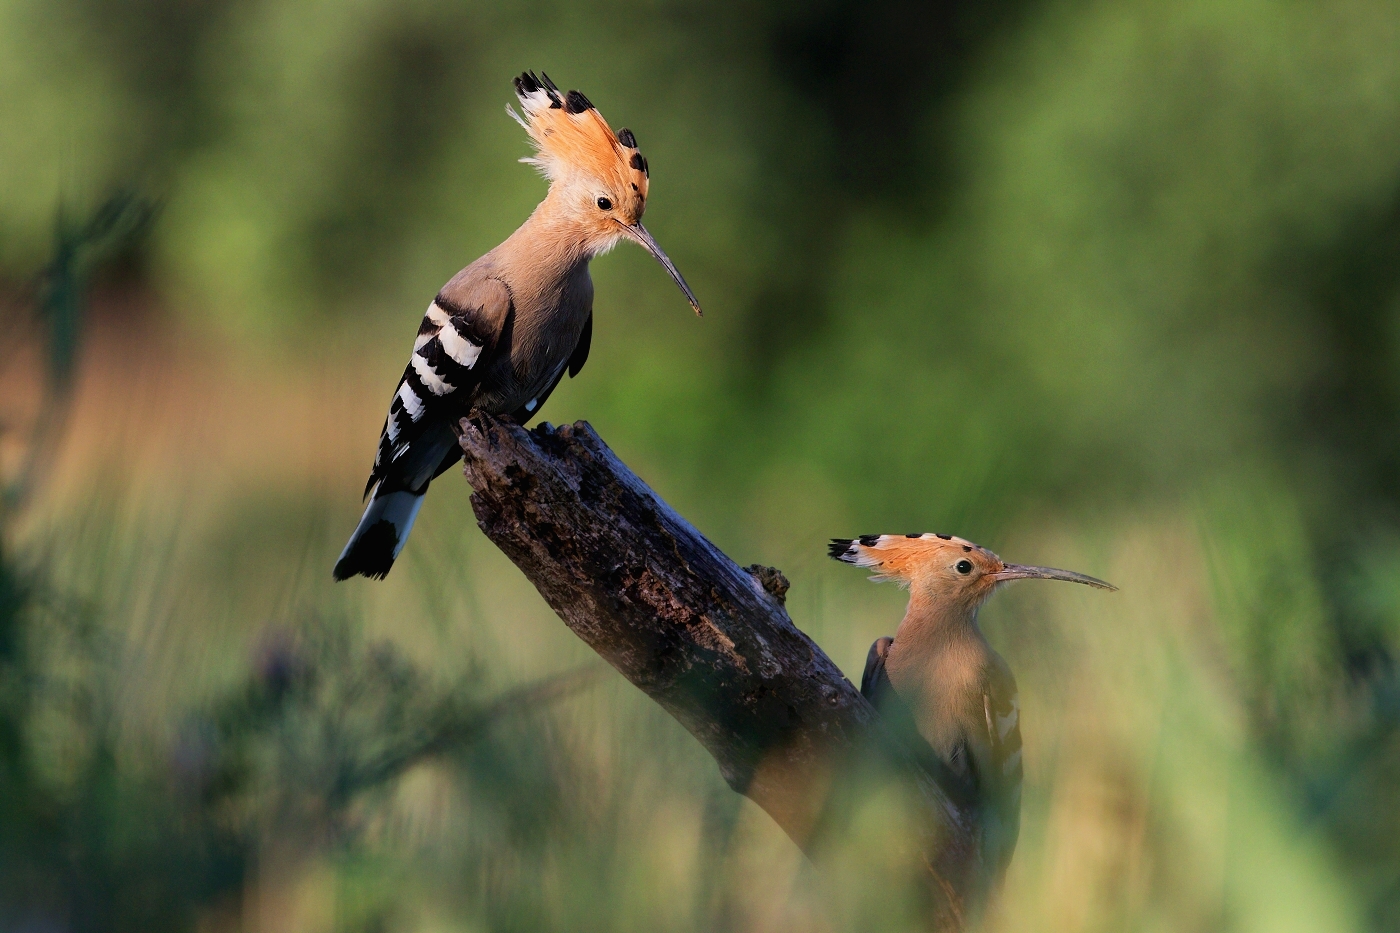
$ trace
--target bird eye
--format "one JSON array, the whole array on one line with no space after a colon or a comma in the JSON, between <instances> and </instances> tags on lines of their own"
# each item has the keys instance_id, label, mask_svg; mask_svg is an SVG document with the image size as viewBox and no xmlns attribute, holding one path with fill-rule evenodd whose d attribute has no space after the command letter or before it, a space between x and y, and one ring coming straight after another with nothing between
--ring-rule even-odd
<instances>
[{"instance_id":1,"label":"bird eye","mask_svg":"<svg viewBox=\"0 0 1400 933\"><path fill-rule=\"evenodd\" d=\"M613 205L610 199L606 197L599 197L596 202L598 207L603 211L611 210Z\"/></svg>"},{"instance_id":2,"label":"bird eye","mask_svg":"<svg viewBox=\"0 0 1400 933\"><path fill-rule=\"evenodd\" d=\"M972 569L972 565L970 561L963 559L958 562L955 566L956 571L961 574L965 575L970 573Z\"/></svg>"}]
</instances>

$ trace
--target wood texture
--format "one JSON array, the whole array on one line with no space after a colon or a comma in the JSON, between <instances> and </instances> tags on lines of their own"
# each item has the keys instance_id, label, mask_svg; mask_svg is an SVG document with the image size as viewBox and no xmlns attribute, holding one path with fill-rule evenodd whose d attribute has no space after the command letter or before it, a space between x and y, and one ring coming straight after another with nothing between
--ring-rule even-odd
<instances>
[{"instance_id":1,"label":"wood texture","mask_svg":"<svg viewBox=\"0 0 1400 933\"><path fill-rule=\"evenodd\" d=\"M511 421L475 412L457 427L475 512L482 531L516 564L573 632L688 729L712 755L729 786L758 803L815 861L831 826L840 824L841 789L859 786L856 776L878 746L886 760L894 743L883 740L878 714L818 646L792 623L783 603L788 581L772 568L740 568L665 503L614 455L587 423L527 430ZM933 929L961 930L970 905L978 902L974 816L959 809L928 776L896 751L895 766L920 796L927 822L913 836L920 851L909 854L925 880Z\"/></svg>"}]
</instances>

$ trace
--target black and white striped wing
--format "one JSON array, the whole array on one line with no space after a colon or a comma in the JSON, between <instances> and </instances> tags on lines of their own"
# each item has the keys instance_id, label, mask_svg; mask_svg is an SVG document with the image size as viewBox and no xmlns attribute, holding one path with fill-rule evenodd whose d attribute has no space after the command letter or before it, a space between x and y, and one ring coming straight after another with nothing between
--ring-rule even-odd
<instances>
[{"instance_id":1,"label":"black and white striped wing","mask_svg":"<svg viewBox=\"0 0 1400 933\"><path fill-rule=\"evenodd\" d=\"M984 778L1003 795L1011 794L1018 795L1023 778L1022 745L1019 724L1019 697L1014 687L1009 691L988 690L983 697L984 709L991 749L989 773Z\"/></svg>"},{"instance_id":2,"label":"black and white striped wing","mask_svg":"<svg viewBox=\"0 0 1400 933\"><path fill-rule=\"evenodd\" d=\"M977 761L980 795L983 799L986 846L992 862L1003 873L1013 853L1019 831L1021 799L1023 778L1022 743L1019 719L1019 695L1014 677L1005 662L997 655L990 670L983 696L987 754L984 760ZM974 754L982 742L973 742Z\"/></svg>"},{"instance_id":3,"label":"black and white striped wing","mask_svg":"<svg viewBox=\"0 0 1400 933\"><path fill-rule=\"evenodd\" d=\"M467 412L511 308L509 291L496 279L484 279L474 285L466 283L443 290L429 306L421 322L412 355L397 386L380 437L374 465L364 494L382 482L385 488L417 489L431 479L441 455L441 430L447 420Z\"/></svg>"}]
</instances>

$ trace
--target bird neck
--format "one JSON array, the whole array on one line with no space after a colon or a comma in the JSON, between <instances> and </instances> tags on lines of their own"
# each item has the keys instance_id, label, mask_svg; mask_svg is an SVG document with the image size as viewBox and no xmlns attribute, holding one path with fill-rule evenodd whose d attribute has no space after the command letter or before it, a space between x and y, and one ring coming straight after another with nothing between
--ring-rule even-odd
<instances>
[{"instance_id":1,"label":"bird neck","mask_svg":"<svg viewBox=\"0 0 1400 933\"><path fill-rule=\"evenodd\" d=\"M975 688L990 650L977 625L975 608L920 594L916 590L887 655L886 672L894 689L912 708L921 734L939 753L948 754L960 736L962 700Z\"/></svg>"},{"instance_id":2,"label":"bird neck","mask_svg":"<svg viewBox=\"0 0 1400 933\"><path fill-rule=\"evenodd\" d=\"M597 230L580 223L577 212L556 184L527 219L498 249L506 264L529 269L532 275L548 278L563 278L587 265L591 258L610 247L613 242L599 237Z\"/></svg>"},{"instance_id":3,"label":"bird neck","mask_svg":"<svg viewBox=\"0 0 1400 933\"><path fill-rule=\"evenodd\" d=\"M978 633L977 622L978 605L949 598L937 592L930 592L916 587L911 589L911 595L905 616L897 631L896 639L905 638L912 640L938 640L961 637L971 633Z\"/></svg>"}]
</instances>

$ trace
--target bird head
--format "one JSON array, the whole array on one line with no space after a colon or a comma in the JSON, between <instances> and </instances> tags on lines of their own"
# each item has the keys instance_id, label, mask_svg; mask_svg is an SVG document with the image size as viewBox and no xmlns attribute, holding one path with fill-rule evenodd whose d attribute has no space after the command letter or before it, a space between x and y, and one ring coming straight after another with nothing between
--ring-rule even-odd
<instances>
[{"instance_id":1,"label":"bird head","mask_svg":"<svg viewBox=\"0 0 1400 933\"><path fill-rule=\"evenodd\" d=\"M642 224L649 184L649 164L640 152L634 134L624 127L615 134L593 104L579 90L560 91L548 76L526 72L513 80L523 116L508 106L506 111L528 132L536 154L520 160L537 168L550 182L550 197L572 236L577 236L588 255L602 254L626 238L642 246L667 270L699 316L701 307L682 275Z\"/></svg>"},{"instance_id":2,"label":"bird head","mask_svg":"<svg viewBox=\"0 0 1400 933\"><path fill-rule=\"evenodd\" d=\"M1019 579L1048 579L1079 583L1107 590L1117 590L1114 586L1096 578L1061 569L1006 563L990 550L955 536L927 533L906 535L869 535L854 539L832 539L829 555L838 560L875 571L872 579L879 581L893 580L910 589L914 595L974 611L1003 583Z\"/></svg>"}]
</instances>

